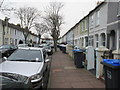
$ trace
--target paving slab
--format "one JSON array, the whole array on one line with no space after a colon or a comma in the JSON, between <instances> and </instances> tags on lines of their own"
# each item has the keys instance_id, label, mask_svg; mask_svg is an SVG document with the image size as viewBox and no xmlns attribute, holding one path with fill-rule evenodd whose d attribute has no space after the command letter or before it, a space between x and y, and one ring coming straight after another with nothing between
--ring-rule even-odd
<instances>
[{"instance_id":1,"label":"paving slab","mask_svg":"<svg viewBox=\"0 0 120 90\"><path fill-rule=\"evenodd\" d=\"M71 58L70 57L68 54L65 54L60 51L56 52L55 52L52 57L51 69L50 73L50 77L49 86L48 88L92 88L90 89L95 88L103 88L104 90L105 86L104 82L103 82L100 80L96 79L96 78L92 73L88 71L84 68L77 68L75 67L73 59Z\"/></svg>"}]
</instances>

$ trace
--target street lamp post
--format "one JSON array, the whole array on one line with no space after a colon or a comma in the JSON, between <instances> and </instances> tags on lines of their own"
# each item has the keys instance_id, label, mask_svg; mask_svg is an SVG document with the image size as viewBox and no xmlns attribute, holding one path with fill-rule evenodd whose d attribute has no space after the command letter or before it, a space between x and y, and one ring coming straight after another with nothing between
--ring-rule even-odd
<instances>
[{"instance_id":1,"label":"street lamp post","mask_svg":"<svg viewBox=\"0 0 120 90\"><path fill-rule=\"evenodd\" d=\"M74 48L74 32L73 34L73 50Z\"/></svg>"}]
</instances>

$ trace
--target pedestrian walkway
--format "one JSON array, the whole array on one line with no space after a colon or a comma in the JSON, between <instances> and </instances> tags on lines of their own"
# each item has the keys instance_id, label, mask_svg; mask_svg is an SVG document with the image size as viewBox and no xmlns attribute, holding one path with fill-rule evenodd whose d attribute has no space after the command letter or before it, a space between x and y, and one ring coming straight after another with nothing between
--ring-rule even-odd
<instances>
[{"instance_id":1,"label":"pedestrian walkway","mask_svg":"<svg viewBox=\"0 0 120 90\"><path fill-rule=\"evenodd\" d=\"M83 68L82 69L78 68L75 67L73 61L68 55L69 54L64 54L60 51L56 52L55 52L52 57L51 71L49 84L48 88L104 88L105 86L103 82L95 78L95 77L92 73L88 71Z\"/></svg>"}]
</instances>

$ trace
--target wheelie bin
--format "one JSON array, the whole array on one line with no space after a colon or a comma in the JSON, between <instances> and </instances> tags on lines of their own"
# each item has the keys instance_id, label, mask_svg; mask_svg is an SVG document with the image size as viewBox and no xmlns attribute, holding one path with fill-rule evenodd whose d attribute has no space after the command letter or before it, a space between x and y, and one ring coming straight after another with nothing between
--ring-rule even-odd
<instances>
[{"instance_id":1,"label":"wheelie bin","mask_svg":"<svg viewBox=\"0 0 120 90\"><path fill-rule=\"evenodd\" d=\"M77 68L83 68L84 66L83 67L83 62L85 58L85 56L83 52L84 51L78 50L73 50L74 56L74 63Z\"/></svg>"},{"instance_id":2,"label":"wheelie bin","mask_svg":"<svg viewBox=\"0 0 120 90\"><path fill-rule=\"evenodd\" d=\"M114 90L115 89L120 90L120 59L103 59L103 62L101 62L104 66L104 72L105 84L106 90Z\"/></svg>"}]
</instances>

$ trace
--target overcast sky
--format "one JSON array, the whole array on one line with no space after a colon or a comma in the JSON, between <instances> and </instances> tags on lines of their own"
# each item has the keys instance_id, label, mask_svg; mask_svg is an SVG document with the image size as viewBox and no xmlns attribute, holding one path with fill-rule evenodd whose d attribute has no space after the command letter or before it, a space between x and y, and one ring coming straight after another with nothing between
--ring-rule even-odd
<instances>
[{"instance_id":1,"label":"overcast sky","mask_svg":"<svg viewBox=\"0 0 120 90\"><path fill-rule=\"evenodd\" d=\"M73 26L81 19L86 15L93 9L94 9L98 0L5 0L4 4L2 4L6 7L13 8L25 6L29 6L38 8L38 10L44 11L44 9L49 3L49 2L53 1L57 1L61 2L60 1L64 3L64 6L62 10L62 13L64 17L64 22L65 22L63 26L62 24L61 31L61 35L65 34L69 29ZM10 22L15 24L19 23L18 19L17 19L13 16L12 11L10 14L9 12ZM0 14L0 19L4 19L5 16L9 16L1 13ZM104 0L100 0L98 1L102 1ZM1 1L3 0L0 0Z\"/></svg>"}]
</instances>

